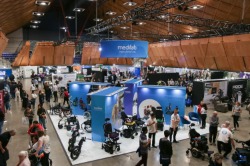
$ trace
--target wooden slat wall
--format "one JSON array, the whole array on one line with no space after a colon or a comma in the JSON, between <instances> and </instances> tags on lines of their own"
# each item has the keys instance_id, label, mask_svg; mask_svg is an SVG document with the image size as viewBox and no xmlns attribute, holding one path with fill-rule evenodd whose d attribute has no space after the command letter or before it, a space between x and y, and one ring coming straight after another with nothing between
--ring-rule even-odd
<instances>
[{"instance_id":1,"label":"wooden slat wall","mask_svg":"<svg viewBox=\"0 0 250 166\"><path fill-rule=\"evenodd\" d=\"M2 56L3 51L4 51L8 44L8 39L5 35L5 34L0 31L0 56Z\"/></svg>"},{"instance_id":2,"label":"wooden slat wall","mask_svg":"<svg viewBox=\"0 0 250 166\"><path fill-rule=\"evenodd\" d=\"M74 50L75 48L74 44L62 44L64 45L56 46L55 45L54 52L54 65L72 65L73 63Z\"/></svg>"},{"instance_id":3,"label":"wooden slat wall","mask_svg":"<svg viewBox=\"0 0 250 166\"><path fill-rule=\"evenodd\" d=\"M45 66L54 65L53 60L54 53L54 49L53 42L38 42L35 47L32 55L30 59L30 61L29 65L32 66Z\"/></svg>"},{"instance_id":4,"label":"wooden slat wall","mask_svg":"<svg viewBox=\"0 0 250 166\"><path fill-rule=\"evenodd\" d=\"M29 55L30 47L30 43L31 42L27 41L24 46L23 46L21 50L17 56L12 64L13 67L21 66L25 66L29 65Z\"/></svg>"}]
</instances>

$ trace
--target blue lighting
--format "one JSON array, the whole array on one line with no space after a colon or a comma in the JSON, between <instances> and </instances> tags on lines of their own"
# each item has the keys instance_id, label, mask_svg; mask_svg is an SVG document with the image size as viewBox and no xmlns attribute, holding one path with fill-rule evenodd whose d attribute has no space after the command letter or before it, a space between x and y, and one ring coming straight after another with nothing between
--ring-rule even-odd
<instances>
[{"instance_id":1,"label":"blue lighting","mask_svg":"<svg viewBox=\"0 0 250 166\"><path fill-rule=\"evenodd\" d=\"M164 89L156 89L157 94L162 95L164 95L166 92L166 90Z\"/></svg>"},{"instance_id":2,"label":"blue lighting","mask_svg":"<svg viewBox=\"0 0 250 166\"><path fill-rule=\"evenodd\" d=\"M149 88L142 88L142 90L141 88L142 92L149 92Z\"/></svg>"}]
</instances>

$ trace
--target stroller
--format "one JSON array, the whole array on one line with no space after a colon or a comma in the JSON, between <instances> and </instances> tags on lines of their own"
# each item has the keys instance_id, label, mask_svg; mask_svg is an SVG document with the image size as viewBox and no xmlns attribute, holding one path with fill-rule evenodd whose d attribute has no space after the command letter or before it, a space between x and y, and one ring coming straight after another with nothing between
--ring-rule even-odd
<instances>
[{"instance_id":1,"label":"stroller","mask_svg":"<svg viewBox=\"0 0 250 166\"><path fill-rule=\"evenodd\" d=\"M232 160L238 165L236 166L249 166L250 164L250 140L246 141L240 141L235 139L235 140L237 143L241 143L242 144L242 148L236 148L235 152L232 156Z\"/></svg>"},{"instance_id":2,"label":"stroller","mask_svg":"<svg viewBox=\"0 0 250 166\"><path fill-rule=\"evenodd\" d=\"M134 139L134 135L138 135L137 131L136 130L136 120L133 120L136 118L129 118L125 112L123 110L121 113L121 118L123 122L122 121L123 128L122 133L120 135L126 138L129 138ZM125 128L123 127L126 126ZM137 116L136 117L137 119Z\"/></svg>"},{"instance_id":3,"label":"stroller","mask_svg":"<svg viewBox=\"0 0 250 166\"><path fill-rule=\"evenodd\" d=\"M157 129L163 131L164 127L164 118L163 114L162 107L157 107L156 112L155 110L155 115L157 122Z\"/></svg>"},{"instance_id":4,"label":"stroller","mask_svg":"<svg viewBox=\"0 0 250 166\"><path fill-rule=\"evenodd\" d=\"M120 144L122 144L117 142L119 139L119 135L120 131L116 129L115 129L114 133L112 129L112 125L109 121L111 120L108 118L107 119L106 117L105 122L103 126L104 131L105 141L102 145L102 149L103 149L107 152L111 154L114 154L112 153L116 150L119 151L120 149Z\"/></svg>"},{"instance_id":5,"label":"stroller","mask_svg":"<svg viewBox=\"0 0 250 166\"><path fill-rule=\"evenodd\" d=\"M215 153L212 151L208 151L209 147L208 146L208 142L206 137L202 135L201 135L192 127L196 125L193 123L188 127L190 128L189 133L190 139L190 143L191 147L187 149L186 154L188 155L190 150L193 157L197 158L201 158L203 161L205 158L207 154L208 159L211 159L211 154Z\"/></svg>"}]
</instances>

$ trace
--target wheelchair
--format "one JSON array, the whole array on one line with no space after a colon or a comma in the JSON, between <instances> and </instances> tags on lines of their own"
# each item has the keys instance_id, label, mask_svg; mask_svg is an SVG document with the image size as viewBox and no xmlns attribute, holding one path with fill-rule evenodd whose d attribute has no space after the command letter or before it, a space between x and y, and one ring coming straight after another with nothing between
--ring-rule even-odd
<instances>
[{"instance_id":1,"label":"wheelchair","mask_svg":"<svg viewBox=\"0 0 250 166\"><path fill-rule=\"evenodd\" d=\"M136 131L137 124L135 118L135 117L130 118L127 115L123 110L121 113L121 118L123 122L122 123L123 127L122 127L123 129L120 135L126 138L129 138L134 139L134 135L137 136L138 134L137 129ZM137 118L137 115L136 117Z\"/></svg>"},{"instance_id":2,"label":"wheelchair","mask_svg":"<svg viewBox=\"0 0 250 166\"><path fill-rule=\"evenodd\" d=\"M115 130L114 133L112 129L112 125L109 121L111 120L108 118L107 119L106 117L105 122L103 126L104 131L105 141L102 145L102 149L103 149L107 152L111 154L113 154L113 153L115 150L120 151L120 144L122 143L118 143L119 137L119 135L120 131L116 129L113 130Z\"/></svg>"},{"instance_id":3,"label":"wheelchair","mask_svg":"<svg viewBox=\"0 0 250 166\"><path fill-rule=\"evenodd\" d=\"M232 156L232 160L238 165L236 166L249 166L250 164L250 140L246 141L240 141L236 139L235 138L235 142L240 143L242 144L242 148L236 148L235 152Z\"/></svg>"},{"instance_id":4,"label":"wheelchair","mask_svg":"<svg viewBox=\"0 0 250 166\"><path fill-rule=\"evenodd\" d=\"M210 161L211 155L215 152L213 151L209 151L208 142L207 138L205 136L201 135L193 128L192 127L196 125L193 123L188 127L190 128L189 133L190 139L190 143L191 147L186 150L186 154L188 155L190 151L191 153L191 155L196 158L201 158L203 160L207 157Z\"/></svg>"}]
</instances>

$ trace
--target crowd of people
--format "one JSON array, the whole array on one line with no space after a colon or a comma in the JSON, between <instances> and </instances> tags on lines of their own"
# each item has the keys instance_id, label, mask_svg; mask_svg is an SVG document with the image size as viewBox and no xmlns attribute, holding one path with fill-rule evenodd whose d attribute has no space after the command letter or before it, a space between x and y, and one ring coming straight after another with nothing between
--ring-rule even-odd
<instances>
[{"instance_id":1,"label":"crowd of people","mask_svg":"<svg viewBox=\"0 0 250 166\"><path fill-rule=\"evenodd\" d=\"M39 162L41 166L49 166L51 161L49 158L50 150L50 137L46 134L47 128L46 123L46 112L44 108L44 104L45 100L50 103L50 98L52 94L51 92L54 90L54 96L56 96L56 86L54 86L52 90L46 82L44 85L42 90L42 83L40 89L38 84L32 78L32 83L30 89L30 95L24 90L21 82L15 83L14 81L5 83L4 96L4 100L5 112L0 110L0 147L0 166L7 166L7 160L10 158L7 146L11 137L15 135L17 131L13 130L7 131L2 133L2 128L5 121L5 113L12 113L10 103L11 98L17 102L22 102L22 107L24 110L24 115L25 123L27 123L27 133L30 137L30 149L22 151L18 154L19 160L17 166L30 166L32 162L38 164ZM15 84L15 93L13 93L12 88L8 88L13 86ZM37 102L37 97L40 102ZM43 90L45 92L45 96L44 94Z\"/></svg>"}]
</instances>

